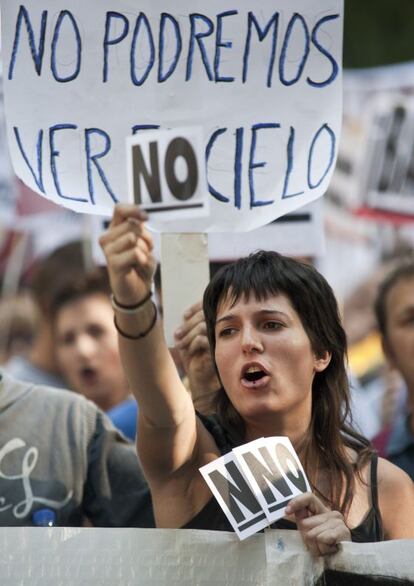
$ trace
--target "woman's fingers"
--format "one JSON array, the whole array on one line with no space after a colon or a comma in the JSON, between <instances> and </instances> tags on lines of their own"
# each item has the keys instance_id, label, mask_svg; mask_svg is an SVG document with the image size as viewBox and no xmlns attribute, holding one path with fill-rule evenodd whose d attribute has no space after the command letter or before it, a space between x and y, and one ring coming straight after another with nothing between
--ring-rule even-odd
<instances>
[{"instance_id":1,"label":"woman's fingers","mask_svg":"<svg viewBox=\"0 0 414 586\"><path fill-rule=\"evenodd\" d=\"M318 528L319 530L318 534L313 535L309 534L302 534L303 540L307 548L313 556L329 555L338 552L338 543L344 540L339 538L335 530L328 528Z\"/></svg>"},{"instance_id":2,"label":"woman's fingers","mask_svg":"<svg viewBox=\"0 0 414 586\"><path fill-rule=\"evenodd\" d=\"M142 231L140 235L142 239L146 244L147 247L149 251L152 251L154 247L154 243L151 234L148 229L144 226L143 225Z\"/></svg>"},{"instance_id":3,"label":"woman's fingers","mask_svg":"<svg viewBox=\"0 0 414 586\"><path fill-rule=\"evenodd\" d=\"M340 523L336 517L327 521L302 534L305 542L309 550L319 552L315 555L324 555L336 553L338 549L338 544L342 541L348 541L351 539L350 532L343 521Z\"/></svg>"},{"instance_id":4,"label":"woman's fingers","mask_svg":"<svg viewBox=\"0 0 414 586\"><path fill-rule=\"evenodd\" d=\"M144 256L142 252L136 247L135 247L124 252L120 252L119 254L113 255L111 263L111 268L115 273L120 274L126 273L133 269L139 268L140 265L146 264L147 260Z\"/></svg>"},{"instance_id":5,"label":"woman's fingers","mask_svg":"<svg viewBox=\"0 0 414 586\"><path fill-rule=\"evenodd\" d=\"M291 500L286 508L286 514L294 514L298 528L306 545L311 553L316 556L336 553L338 542L352 539L349 530L345 523L343 516L340 512L331 510L326 507L317 496L311 493L306 493Z\"/></svg>"},{"instance_id":6,"label":"woman's fingers","mask_svg":"<svg viewBox=\"0 0 414 586\"><path fill-rule=\"evenodd\" d=\"M105 253L109 265L113 255L125 252L135 247L139 248L144 251L149 252L153 249L153 241L150 233L145 227L143 221L147 216L146 212L140 210L135 206L125 204L115 206L113 219L107 231L100 237L99 241Z\"/></svg>"},{"instance_id":7,"label":"woman's fingers","mask_svg":"<svg viewBox=\"0 0 414 586\"><path fill-rule=\"evenodd\" d=\"M132 232L136 234L137 236L141 235L144 229L142 223L138 222L130 222L126 220L114 227L108 228L108 230L102 234L99 240L102 247L108 245L122 236L127 233Z\"/></svg>"},{"instance_id":8,"label":"woman's fingers","mask_svg":"<svg viewBox=\"0 0 414 586\"><path fill-rule=\"evenodd\" d=\"M114 228L125 221L132 218L136 220L141 223L147 221L149 215L143 210L142 210L137 206L133 204L117 204L114 208L113 216L110 224L110 228Z\"/></svg>"},{"instance_id":9,"label":"woman's fingers","mask_svg":"<svg viewBox=\"0 0 414 586\"><path fill-rule=\"evenodd\" d=\"M307 532L307 538L310 540L315 540L326 545L332 546L336 545L341 541L347 541L349 532L344 523L339 523L334 520L329 520L317 526Z\"/></svg>"},{"instance_id":10,"label":"woman's fingers","mask_svg":"<svg viewBox=\"0 0 414 586\"><path fill-rule=\"evenodd\" d=\"M142 239L131 233L128 233L106 246L105 250L108 266L117 273L127 272L131 269L135 269L140 273L143 269L146 273L146 268L151 264L153 260L147 245Z\"/></svg>"},{"instance_id":11,"label":"woman's fingers","mask_svg":"<svg viewBox=\"0 0 414 586\"><path fill-rule=\"evenodd\" d=\"M134 248L137 244L139 236L132 231L128 231L121 236L106 245L106 249L105 249L107 256L111 257L110 256L121 253Z\"/></svg>"},{"instance_id":12,"label":"woman's fingers","mask_svg":"<svg viewBox=\"0 0 414 586\"><path fill-rule=\"evenodd\" d=\"M343 516L337 511L330 511L317 515L309 515L299 520L296 518L299 526L307 531L311 531L316 527L320 526L325 523L337 520L339 522L343 522Z\"/></svg>"},{"instance_id":13,"label":"woman's fingers","mask_svg":"<svg viewBox=\"0 0 414 586\"><path fill-rule=\"evenodd\" d=\"M310 492L307 492L292 499L288 504L286 508L286 514L294 514L298 513L301 509L307 509L310 515L316 515L324 513L330 511L321 501L317 496Z\"/></svg>"}]
</instances>

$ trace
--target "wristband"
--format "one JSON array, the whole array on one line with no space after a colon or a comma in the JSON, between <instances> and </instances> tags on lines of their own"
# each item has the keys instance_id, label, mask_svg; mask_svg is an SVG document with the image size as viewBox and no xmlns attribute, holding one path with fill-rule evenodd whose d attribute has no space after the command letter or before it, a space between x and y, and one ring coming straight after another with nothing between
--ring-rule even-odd
<instances>
[{"instance_id":1,"label":"wristband","mask_svg":"<svg viewBox=\"0 0 414 586\"><path fill-rule=\"evenodd\" d=\"M138 340L143 338L149 334L154 327L156 323L158 315L157 310L155 303L151 300L154 310L154 316L150 324L147 329L140 333L135 335L131 335L126 333L120 329L118 325L116 320L116 316L114 316L114 324L117 331L121 336L127 339L132 340Z\"/></svg>"},{"instance_id":2,"label":"wristband","mask_svg":"<svg viewBox=\"0 0 414 586\"><path fill-rule=\"evenodd\" d=\"M112 293L111 295L111 304L113 309L121 313L128 314L134 314L138 312L150 300L152 296L152 291L150 290L146 296L142 300L136 304L132 305L124 305L119 303L116 299Z\"/></svg>"}]
</instances>

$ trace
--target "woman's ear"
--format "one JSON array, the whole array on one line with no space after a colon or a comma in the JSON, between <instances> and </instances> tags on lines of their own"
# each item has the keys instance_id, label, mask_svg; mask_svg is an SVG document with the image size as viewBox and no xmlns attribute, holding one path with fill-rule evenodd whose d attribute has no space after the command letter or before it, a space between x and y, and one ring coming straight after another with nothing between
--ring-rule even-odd
<instances>
[{"instance_id":1,"label":"woman's ear","mask_svg":"<svg viewBox=\"0 0 414 586\"><path fill-rule=\"evenodd\" d=\"M318 373L324 371L328 366L330 362L332 357L332 353L328 351L323 351L319 356L315 356L314 364L315 372Z\"/></svg>"}]
</instances>

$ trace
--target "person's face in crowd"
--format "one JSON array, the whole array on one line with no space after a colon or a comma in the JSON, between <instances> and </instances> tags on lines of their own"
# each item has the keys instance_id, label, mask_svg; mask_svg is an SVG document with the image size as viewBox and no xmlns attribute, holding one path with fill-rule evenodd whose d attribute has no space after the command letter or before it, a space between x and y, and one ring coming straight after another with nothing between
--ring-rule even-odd
<instances>
[{"instance_id":1,"label":"person's face in crowd","mask_svg":"<svg viewBox=\"0 0 414 586\"><path fill-rule=\"evenodd\" d=\"M397 369L403 377L409 389L414 393L414 277L408 277L397 282L393 288L389 291L386 301L386 336L384 342L384 350L391 366Z\"/></svg>"},{"instance_id":2,"label":"person's face in crowd","mask_svg":"<svg viewBox=\"0 0 414 586\"><path fill-rule=\"evenodd\" d=\"M243 297L233 307L229 300L224 300L218 308L215 331L216 337L216 346L215 357L222 383L232 404L246 421L260 417L272 417L276 414L283 416L292 413L302 419L304 424L308 425L311 412L312 384L316 372L322 371L329 363L330 357L327 352L325 358L317 358L299 317L286 295L279 294L268 298L264 301L258 301L252 296L247 300Z\"/></svg>"},{"instance_id":3,"label":"person's face in crowd","mask_svg":"<svg viewBox=\"0 0 414 586\"><path fill-rule=\"evenodd\" d=\"M102 293L94 293L69 302L58 311L55 322L55 328L57 344L57 356L60 368L70 388L82 394L104 410L108 410L123 400L127 394L127 382L121 365L118 348L117 335L113 321L113 312L109 299Z\"/></svg>"}]
</instances>

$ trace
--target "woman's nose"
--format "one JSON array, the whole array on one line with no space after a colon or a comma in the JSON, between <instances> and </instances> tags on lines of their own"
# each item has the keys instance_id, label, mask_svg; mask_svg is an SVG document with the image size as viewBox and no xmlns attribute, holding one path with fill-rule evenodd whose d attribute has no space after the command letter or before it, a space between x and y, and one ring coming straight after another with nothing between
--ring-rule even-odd
<instances>
[{"instance_id":1,"label":"woman's nose","mask_svg":"<svg viewBox=\"0 0 414 586\"><path fill-rule=\"evenodd\" d=\"M253 352L259 353L263 352L263 345L261 341L259 333L252 328L247 328L243 330L242 341L242 348L243 352L248 353L255 353Z\"/></svg>"}]
</instances>

